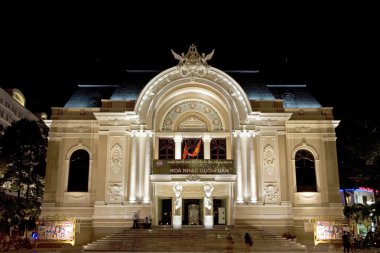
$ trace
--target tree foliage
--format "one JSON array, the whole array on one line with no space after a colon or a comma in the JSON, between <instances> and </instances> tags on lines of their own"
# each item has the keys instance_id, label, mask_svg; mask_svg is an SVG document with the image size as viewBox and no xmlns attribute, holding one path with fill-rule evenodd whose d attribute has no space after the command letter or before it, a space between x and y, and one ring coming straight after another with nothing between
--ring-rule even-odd
<instances>
[{"instance_id":1,"label":"tree foliage","mask_svg":"<svg viewBox=\"0 0 380 253\"><path fill-rule=\"evenodd\" d=\"M344 211L344 213L345 217L353 219L357 223L362 223L367 220L370 216L371 210L370 206L362 204L358 203L360 204L354 204L351 206L345 206Z\"/></svg>"},{"instance_id":2,"label":"tree foliage","mask_svg":"<svg viewBox=\"0 0 380 253\"><path fill-rule=\"evenodd\" d=\"M339 170L341 182L341 188L356 188L360 186L373 188L375 191L375 198L379 200L380 180L380 117L378 110L380 103L380 99L376 93L371 97L367 94L361 94L369 99L366 100L350 99L350 110L346 109L344 114L340 115L341 122L337 130L338 141L337 142L338 148Z\"/></svg>"},{"instance_id":3,"label":"tree foliage","mask_svg":"<svg viewBox=\"0 0 380 253\"><path fill-rule=\"evenodd\" d=\"M47 144L47 136L48 130L46 126L43 122L38 122L21 119L5 129L4 133L0 138L0 159L1 173L0 184L1 212L3 217L28 217L36 215L38 211L35 204L37 199L43 196L45 162L46 158Z\"/></svg>"}]
</instances>

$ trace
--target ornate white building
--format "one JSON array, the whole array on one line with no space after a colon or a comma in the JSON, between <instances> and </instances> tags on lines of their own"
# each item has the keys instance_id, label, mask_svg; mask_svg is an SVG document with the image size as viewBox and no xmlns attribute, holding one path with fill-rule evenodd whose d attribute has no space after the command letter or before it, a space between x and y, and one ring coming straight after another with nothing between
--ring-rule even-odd
<instances>
[{"instance_id":1,"label":"ornate white building","mask_svg":"<svg viewBox=\"0 0 380 253\"><path fill-rule=\"evenodd\" d=\"M25 118L29 120L37 121L40 119L36 115L29 111L25 106L26 100L23 94L20 90L14 88L12 89L5 89L5 90L0 87L0 124L5 128L9 126L14 122L19 120Z\"/></svg>"},{"instance_id":2,"label":"ornate white building","mask_svg":"<svg viewBox=\"0 0 380 253\"><path fill-rule=\"evenodd\" d=\"M340 219L343 215L339 191L335 128L339 122L333 119L332 108L322 107L307 90L305 85L267 85L260 80L257 71L240 73L234 72L227 73L208 64L214 53L200 55L193 44L188 51L179 55L173 51L174 57L179 61L177 65L160 73L128 73L132 77L126 83L114 86L81 85L63 108L52 108L48 150L45 193L42 208L42 216L77 217L77 244L89 242L107 233L132 226L133 212L139 212L140 218L151 217L154 226L169 225L180 230L184 226L203 226L207 228L222 225L251 225L280 233L294 232L300 240L313 239L313 221L320 219Z\"/></svg>"}]
</instances>

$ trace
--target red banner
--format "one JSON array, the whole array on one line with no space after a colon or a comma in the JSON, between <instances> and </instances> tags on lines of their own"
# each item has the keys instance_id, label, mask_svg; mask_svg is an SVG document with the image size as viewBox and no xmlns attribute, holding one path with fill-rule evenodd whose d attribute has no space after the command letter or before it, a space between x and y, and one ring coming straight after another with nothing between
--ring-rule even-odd
<instances>
[{"instance_id":1,"label":"red banner","mask_svg":"<svg viewBox=\"0 0 380 253\"><path fill-rule=\"evenodd\" d=\"M188 147L186 142L185 145L182 156L183 161L184 160L187 158L188 152Z\"/></svg>"},{"instance_id":2,"label":"red banner","mask_svg":"<svg viewBox=\"0 0 380 253\"><path fill-rule=\"evenodd\" d=\"M192 157L197 156L200 150L201 145L202 141L202 139L200 139L197 144L193 152L192 153L188 153L188 156Z\"/></svg>"}]
</instances>

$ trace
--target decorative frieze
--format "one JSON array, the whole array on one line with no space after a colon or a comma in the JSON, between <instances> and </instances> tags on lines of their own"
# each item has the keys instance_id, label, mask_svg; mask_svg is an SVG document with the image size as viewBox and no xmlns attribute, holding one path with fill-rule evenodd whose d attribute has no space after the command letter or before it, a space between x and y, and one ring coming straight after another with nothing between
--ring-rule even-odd
<instances>
[{"instance_id":1,"label":"decorative frieze","mask_svg":"<svg viewBox=\"0 0 380 253\"><path fill-rule=\"evenodd\" d=\"M174 106L167 114L163 122L162 129L163 130L169 131L173 130L173 124L178 117L182 114L190 111L193 112L197 112L203 115L205 115L211 124L214 131L219 131L223 130L222 120L217 112L209 105L205 103L198 101L187 101Z\"/></svg>"},{"instance_id":2,"label":"decorative frieze","mask_svg":"<svg viewBox=\"0 0 380 253\"><path fill-rule=\"evenodd\" d=\"M93 127L97 127L99 124L95 121L77 122L59 121L53 121L52 125L50 126L53 128L68 128L81 129L79 128L85 129L89 129Z\"/></svg>"},{"instance_id":3,"label":"decorative frieze","mask_svg":"<svg viewBox=\"0 0 380 253\"><path fill-rule=\"evenodd\" d=\"M196 174L190 174L186 177L186 181L200 181L200 176Z\"/></svg>"}]
</instances>

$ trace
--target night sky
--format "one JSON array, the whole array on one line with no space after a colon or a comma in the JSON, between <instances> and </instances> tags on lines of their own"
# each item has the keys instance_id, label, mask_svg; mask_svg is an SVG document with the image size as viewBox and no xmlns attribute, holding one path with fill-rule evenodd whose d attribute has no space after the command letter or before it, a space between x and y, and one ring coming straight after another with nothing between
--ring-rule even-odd
<instances>
[{"instance_id":1,"label":"night sky","mask_svg":"<svg viewBox=\"0 0 380 253\"><path fill-rule=\"evenodd\" d=\"M0 86L4 88L15 87L20 89L26 97L28 108L34 112L45 111L49 112L50 107L63 106L78 84L116 84L123 79L127 69L164 70L177 64L171 53L171 49L178 53L186 52L192 43L196 44L199 53L208 53L215 49L215 54L209 64L222 70L259 70L268 83L284 83L307 84L323 106L333 106L337 119L353 106L357 106L372 100L379 100L379 96L374 90L380 83L377 75L379 64L378 15L373 14L369 5L364 11L356 6L349 8L328 8L279 6L278 10L270 9L263 10L250 5L207 7L195 2L186 2L180 5L169 8L161 6L160 12L155 6L142 4L136 8L115 6L110 10L101 5L81 7L75 6L62 6L58 7L46 6L33 6L32 10L27 6L15 8L0 7Z\"/></svg>"}]
</instances>

